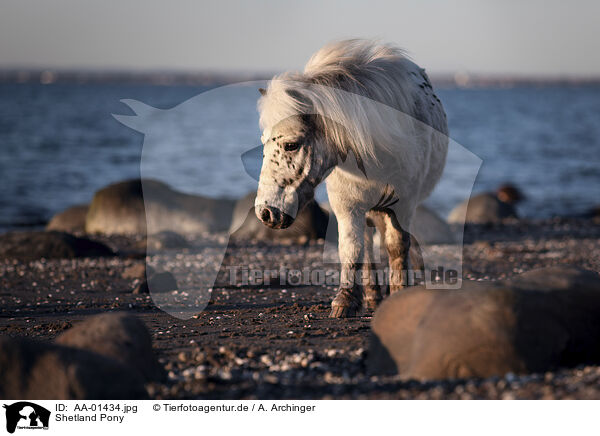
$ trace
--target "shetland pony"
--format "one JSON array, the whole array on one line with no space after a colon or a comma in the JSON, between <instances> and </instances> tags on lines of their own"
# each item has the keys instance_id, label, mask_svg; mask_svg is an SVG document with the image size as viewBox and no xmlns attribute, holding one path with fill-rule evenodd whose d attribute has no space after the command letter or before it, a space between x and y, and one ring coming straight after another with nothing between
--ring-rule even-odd
<instances>
[{"instance_id":1,"label":"shetland pony","mask_svg":"<svg viewBox=\"0 0 600 436\"><path fill-rule=\"evenodd\" d=\"M256 216L270 228L285 228L292 224L297 213L313 196L316 186L325 179L330 205L338 221L339 255L341 264L340 287L332 303L331 317L355 316L363 304L373 310L382 299L381 288L373 278L372 225L379 231L388 254L390 270L390 291L394 292L405 286L409 269L410 227L416 208L432 191L440 178L445 164L448 146L446 115L425 71L412 62L398 48L366 40L347 40L325 46L312 56L302 73L286 73L274 77L258 101L263 148L263 160L255 206Z\"/></svg>"}]
</instances>

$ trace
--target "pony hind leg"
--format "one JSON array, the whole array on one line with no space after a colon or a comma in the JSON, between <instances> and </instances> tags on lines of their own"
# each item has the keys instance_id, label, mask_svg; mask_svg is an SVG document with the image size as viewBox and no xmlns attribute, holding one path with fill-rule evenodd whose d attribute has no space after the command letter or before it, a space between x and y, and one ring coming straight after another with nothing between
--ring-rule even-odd
<instances>
[{"instance_id":1,"label":"pony hind leg","mask_svg":"<svg viewBox=\"0 0 600 436\"><path fill-rule=\"evenodd\" d=\"M410 266L415 274L414 274L414 284L416 285L424 283L424 276L425 272L424 265L423 255L421 247L418 241L411 234L410 243Z\"/></svg>"},{"instance_id":2,"label":"pony hind leg","mask_svg":"<svg viewBox=\"0 0 600 436\"><path fill-rule=\"evenodd\" d=\"M378 264L374 261L373 244L373 237L376 224L367 214L367 217L364 238L364 250L363 273L363 288L364 292L363 301L363 307L374 311L382 300L381 286L378 275Z\"/></svg>"},{"instance_id":3,"label":"pony hind leg","mask_svg":"<svg viewBox=\"0 0 600 436\"><path fill-rule=\"evenodd\" d=\"M389 259L389 283L390 295L409 285L411 285L410 256L411 237L409 232L403 229L398 222L393 211L389 210L380 213L378 222L384 229L384 241Z\"/></svg>"}]
</instances>

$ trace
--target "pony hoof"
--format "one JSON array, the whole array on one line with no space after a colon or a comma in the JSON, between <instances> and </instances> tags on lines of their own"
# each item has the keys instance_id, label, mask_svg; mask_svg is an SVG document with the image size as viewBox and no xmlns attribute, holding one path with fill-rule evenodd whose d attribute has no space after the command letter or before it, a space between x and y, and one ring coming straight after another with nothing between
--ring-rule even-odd
<instances>
[{"instance_id":1,"label":"pony hoof","mask_svg":"<svg viewBox=\"0 0 600 436\"><path fill-rule=\"evenodd\" d=\"M383 299L380 289L377 287L366 287L363 299L363 307L369 310L375 310Z\"/></svg>"},{"instance_id":2,"label":"pony hoof","mask_svg":"<svg viewBox=\"0 0 600 436\"><path fill-rule=\"evenodd\" d=\"M332 309L330 314L330 318L344 318L356 316L361 306L361 301L353 293L351 289L341 288L332 303Z\"/></svg>"},{"instance_id":3,"label":"pony hoof","mask_svg":"<svg viewBox=\"0 0 600 436\"><path fill-rule=\"evenodd\" d=\"M357 316L358 309L351 306L333 306L329 316L331 318L344 318L353 317Z\"/></svg>"},{"instance_id":4,"label":"pony hoof","mask_svg":"<svg viewBox=\"0 0 600 436\"><path fill-rule=\"evenodd\" d=\"M382 300L381 298L377 298L369 299L371 298L366 298L363 303L364 307L369 310L373 310L373 311L378 307Z\"/></svg>"}]
</instances>

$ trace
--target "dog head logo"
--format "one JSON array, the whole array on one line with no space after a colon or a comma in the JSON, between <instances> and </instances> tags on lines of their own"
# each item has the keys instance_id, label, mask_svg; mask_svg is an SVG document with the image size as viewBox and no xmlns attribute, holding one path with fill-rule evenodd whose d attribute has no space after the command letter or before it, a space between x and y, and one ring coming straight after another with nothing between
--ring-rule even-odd
<instances>
[{"instance_id":1,"label":"dog head logo","mask_svg":"<svg viewBox=\"0 0 600 436\"><path fill-rule=\"evenodd\" d=\"M6 418L6 428L9 433L14 433L17 428L22 429L47 429L49 425L50 411L43 407L31 402L22 401L8 405L4 405Z\"/></svg>"},{"instance_id":2,"label":"dog head logo","mask_svg":"<svg viewBox=\"0 0 600 436\"><path fill-rule=\"evenodd\" d=\"M144 135L140 166L142 194L146 221L147 244L146 263L155 271L168 273L168 284L155 280L148 280L148 292L158 308L180 319L189 319L208 306L213 290L227 283L227 271L222 267L231 235L239 229L245 220L232 220L232 198L239 196L239 186L257 190L259 204L271 208L266 211L258 209L260 219L273 227L283 227L293 221L299 210L314 194L316 185L326 177L330 168L326 165L316 165L328 156L323 141L311 141L312 154L296 153L293 158L273 145L258 144L283 133L272 132L267 128L261 132L259 114L256 108L259 88L266 86L264 80L229 85L208 90L169 109L159 109L135 100L122 100L133 112L128 115L113 115L118 121ZM469 197L482 160L456 142L411 116L374 100L338 89L312 86L311 90L330 97L345 107L360 108L364 116L344 117L335 108L309 108L302 120L318 120L311 132L318 133L327 128L328 138L350 136L372 142L383 134L389 143L403 141L417 146L421 138L443 137L449 141L446 168L431 198L432 203L450 197L459 202ZM384 180L397 173L387 170L381 159L370 157L369 150L359 147L335 154L340 170L357 179ZM462 277L462 229L458 228L444 250L433 249L417 235L424 270L434 272L441 265L445 271L456 271L456 277ZM398 192L388 189L378 203L379 195L374 195L372 208L386 209L398 203ZM193 240L170 246L164 240L165 232L193 235ZM273 110L273 117L266 124L279 127L292 116L286 111ZM337 253L336 249L324 250L324 263L340 263L336 256L325 258L325 253ZM429 283L428 287L456 288L462 285L458 279L454 285ZM407 212L398 217L401 226L411 229ZM328 226L326 241L335 241L335 237L329 237L329 230L336 234L334 226ZM386 126L396 126L392 136L387 134ZM277 219L286 216L285 223ZM298 145L290 140L288 146ZM228 235L218 234L228 230Z\"/></svg>"}]
</instances>

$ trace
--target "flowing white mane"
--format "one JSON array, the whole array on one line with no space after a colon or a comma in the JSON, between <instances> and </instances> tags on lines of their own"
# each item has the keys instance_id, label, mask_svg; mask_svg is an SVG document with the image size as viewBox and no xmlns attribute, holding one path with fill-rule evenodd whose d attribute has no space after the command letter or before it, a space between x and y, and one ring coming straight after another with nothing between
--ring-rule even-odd
<instances>
[{"instance_id":1,"label":"flowing white mane","mask_svg":"<svg viewBox=\"0 0 600 436\"><path fill-rule=\"evenodd\" d=\"M258 102L261 128L267 136L273 126L287 117L300 114L318 114L320 118L327 143L344 152L350 148L361 156L374 158L376 148L391 149L398 140L406 135L405 127L391 119L390 112L405 114L420 119L414 96L419 81L429 83L424 71L411 62L398 48L365 40L348 40L327 45L312 56L302 73L284 73L273 78L265 94ZM393 111L377 109L382 104L397 110Z\"/></svg>"}]
</instances>

